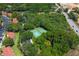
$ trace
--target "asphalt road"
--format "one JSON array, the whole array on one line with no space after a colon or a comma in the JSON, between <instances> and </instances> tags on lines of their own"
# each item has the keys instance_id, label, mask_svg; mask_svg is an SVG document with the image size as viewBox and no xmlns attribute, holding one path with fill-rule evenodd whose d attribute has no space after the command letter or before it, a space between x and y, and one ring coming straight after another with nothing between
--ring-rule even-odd
<instances>
[{"instance_id":1,"label":"asphalt road","mask_svg":"<svg viewBox=\"0 0 79 59\"><path fill-rule=\"evenodd\" d=\"M66 12L62 12L66 18L66 19L70 26L74 31L78 36L79 34L79 29L72 19L69 19L69 18Z\"/></svg>"},{"instance_id":2,"label":"asphalt road","mask_svg":"<svg viewBox=\"0 0 79 59\"><path fill-rule=\"evenodd\" d=\"M62 10L62 12L70 26L79 37L79 29L73 20L74 19L69 19L69 17L66 12L63 12ZM62 8L56 3L55 5L59 8ZM57 8L57 10L58 10L58 9Z\"/></svg>"},{"instance_id":3,"label":"asphalt road","mask_svg":"<svg viewBox=\"0 0 79 59\"><path fill-rule=\"evenodd\" d=\"M9 21L9 17L3 15L2 17L3 21L3 25L4 29L7 27L10 22Z\"/></svg>"},{"instance_id":4,"label":"asphalt road","mask_svg":"<svg viewBox=\"0 0 79 59\"><path fill-rule=\"evenodd\" d=\"M3 34L6 28L7 25L8 27L9 22L9 18L6 16L2 16L3 23L3 27L0 28L0 49L2 45L2 41L4 40L2 40L4 36Z\"/></svg>"}]
</instances>

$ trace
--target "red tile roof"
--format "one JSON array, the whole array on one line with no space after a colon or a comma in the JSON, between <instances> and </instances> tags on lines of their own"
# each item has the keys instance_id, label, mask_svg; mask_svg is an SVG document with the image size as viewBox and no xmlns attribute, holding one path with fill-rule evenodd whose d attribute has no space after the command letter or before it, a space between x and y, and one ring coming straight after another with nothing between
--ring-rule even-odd
<instances>
[{"instance_id":1,"label":"red tile roof","mask_svg":"<svg viewBox=\"0 0 79 59\"><path fill-rule=\"evenodd\" d=\"M7 47L3 48L2 52L3 51L2 55L5 56L14 56L14 53L11 47Z\"/></svg>"},{"instance_id":2,"label":"red tile roof","mask_svg":"<svg viewBox=\"0 0 79 59\"><path fill-rule=\"evenodd\" d=\"M13 32L7 32L7 37L13 39L14 39L15 35L15 33Z\"/></svg>"}]
</instances>

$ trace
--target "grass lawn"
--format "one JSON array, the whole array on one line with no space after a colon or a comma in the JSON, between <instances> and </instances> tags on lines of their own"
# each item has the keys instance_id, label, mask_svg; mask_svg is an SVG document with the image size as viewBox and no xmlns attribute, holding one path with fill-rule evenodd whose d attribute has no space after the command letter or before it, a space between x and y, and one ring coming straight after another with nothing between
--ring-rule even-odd
<instances>
[{"instance_id":1,"label":"grass lawn","mask_svg":"<svg viewBox=\"0 0 79 59\"><path fill-rule=\"evenodd\" d=\"M14 52L16 56L22 56L23 55L19 49L18 50L17 44L18 46L19 37L19 33L16 33L15 37L16 36L14 41L15 45L12 47Z\"/></svg>"}]
</instances>

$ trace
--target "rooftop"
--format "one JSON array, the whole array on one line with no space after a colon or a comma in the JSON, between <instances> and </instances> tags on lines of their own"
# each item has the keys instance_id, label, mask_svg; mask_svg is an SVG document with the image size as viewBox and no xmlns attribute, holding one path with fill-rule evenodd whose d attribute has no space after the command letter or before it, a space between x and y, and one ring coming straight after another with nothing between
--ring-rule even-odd
<instances>
[{"instance_id":1,"label":"rooftop","mask_svg":"<svg viewBox=\"0 0 79 59\"><path fill-rule=\"evenodd\" d=\"M14 39L15 35L15 33L13 32L7 32L7 37L13 39Z\"/></svg>"},{"instance_id":2,"label":"rooftop","mask_svg":"<svg viewBox=\"0 0 79 59\"><path fill-rule=\"evenodd\" d=\"M13 51L11 47L4 47L2 51L3 51L2 55L5 56L14 56L14 55Z\"/></svg>"},{"instance_id":3,"label":"rooftop","mask_svg":"<svg viewBox=\"0 0 79 59\"><path fill-rule=\"evenodd\" d=\"M17 24L15 23L19 23L18 22L17 18L13 18L12 23Z\"/></svg>"}]
</instances>

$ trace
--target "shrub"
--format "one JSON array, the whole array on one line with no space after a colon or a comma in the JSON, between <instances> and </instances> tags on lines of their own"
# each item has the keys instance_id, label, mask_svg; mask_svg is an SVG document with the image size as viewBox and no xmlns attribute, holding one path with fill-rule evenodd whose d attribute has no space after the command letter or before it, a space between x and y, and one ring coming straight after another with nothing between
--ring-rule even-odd
<instances>
[{"instance_id":1,"label":"shrub","mask_svg":"<svg viewBox=\"0 0 79 59\"><path fill-rule=\"evenodd\" d=\"M21 24L11 24L7 26L7 31L11 31L16 32L20 31L22 29Z\"/></svg>"},{"instance_id":2,"label":"shrub","mask_svg":"<svg viewBox=\"0 0 79 59\"><path fill-rule=\"evenodd\" d=\"M13 39L7 38L3 41L3 45L6 46L13 46L14 44L14 43Z\"/></svg>"},{"instance_id":3,"label":"shrub","mask_svg":"<svg viewBox=\"0 0 79 59\"><path fill-rule=\"evenodd\" d=\"M21 42L25 42L27 40L31 39L33 36L32 32L28 31L24 31L26 32L21 32L20 35Z\"/></svg>"},{"instance_id":4,"label":"shrub","mask_svg":"<svg viewBox=\"0 0 79 59\"><path fill-rule=\"evenodd\" d=\"M37 55L37 48L33 45L25 42L21 47L21 49L25 56L30 56L28 55L33 56Z\"/></svg>"},{"instance_id":5,"label":"shrub","mask_svg":"<svg viewBox=\"0 0 79 59\"><path fill-rule=\"evenodd\" d=\"M35 26L34 25L30 23L26 23L25 25L24 23L24 30L30 30L35 28Z\"/></svg>"},{"instance_id":6,"label":"shrub","mask_svg":"<svg viewBox=\"0 0 79 59\"><path fill-rule=\"evenodd\" d=\"M75 21L77 21L77 15L76 15L72 12L71 12L67 15L69 15L69 18Z\"/></svg>"}]
</instances>

